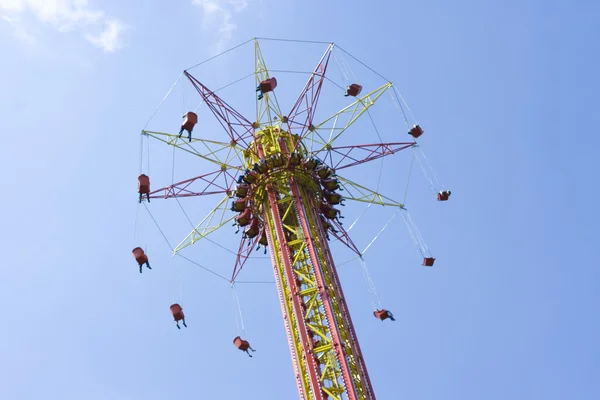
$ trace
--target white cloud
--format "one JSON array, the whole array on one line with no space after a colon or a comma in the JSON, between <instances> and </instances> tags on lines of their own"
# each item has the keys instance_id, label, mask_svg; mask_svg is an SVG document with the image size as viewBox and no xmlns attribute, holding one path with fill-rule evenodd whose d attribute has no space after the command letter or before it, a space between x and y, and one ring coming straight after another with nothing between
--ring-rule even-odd
<instances>
[{"instance_id":1,"label":"white cloud","mask_svg":"<svg viewBox=\"0 0 600 400\"><path fill-rule=\"evenodd\" d=\"M88 4L88 0L0 0L0 13L7 22L12 26L15 36L30 42L36 38L28 32L27 25L21 18L30 16L38 22L52 27L60 32L73 32L77 31L91 43L108 52L113 51L120 47L120 35L124 29L123 24L114 19L106 17L104 11L91 9ZM104 31L94 37L91 31L104 24L106 26Z\"/></svg>"},{"instance_id":2,"label":"white cloud","mask_svg":"<svg viewBox=\"0 0 600 400\"><path fill-rule=\"evenodd\" d=\"M86 39L91 43L97 47L101 48L106 52L113 52L122 47L122 45L120 41L121 33L126 29L124 25L117 20L106 20L106 29L98 35L85 34Z\"/></svg>"},{"instance_id":3,"label":"white cloud","mask_svg":"<svg viewBox=\"0 0 600 400\"><path fill-rule=\"evenodd\" d=\"M203 26L205 29L214 31L214 26L219 26L218 31L221 34L217 44L217 48L221 49L225 43L229 41L233 33L237 28L236 24L232 22L235 13L238 13L248 7L248 0L193 0L193 3L201 7L204 15Z\"/></svg>"}]
</instances>

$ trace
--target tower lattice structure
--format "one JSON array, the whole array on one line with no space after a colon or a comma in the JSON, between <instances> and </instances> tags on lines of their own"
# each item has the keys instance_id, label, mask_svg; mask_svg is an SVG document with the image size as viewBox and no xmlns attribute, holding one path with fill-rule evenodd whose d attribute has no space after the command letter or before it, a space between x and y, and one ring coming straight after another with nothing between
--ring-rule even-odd
<instances>
[{"instance_id":1,"label":"tower lattice structure","mask_svg":"<svg viewBox=\"0 0 600 400\"><path fill-rule=\"evenodd\" d=\"M199 157L215 165L215 170L150 192L148 197L159 199L220 194L224 196L212 212L173 250L177 253L233 221L244 228L231 280L235 280L253 249L260 245L268 246L299 394L301 400L374 400L375 396L327 239L333 236L357 254L362 255L338 219L339 211L333 206L340 203L335 190L344 188L344 200L403 208L403 204L341 176L344 169L384 157L415 146L416 142L397 142L336 146L336 141L393 85L389 82L365 94L353 93L349 105L320 122L314 121L318 100L334 45L330 43L289 113L282 113L273 90L260 90L262 84L272 79L264 60L258 43L255 39L255 75L257 90L261 92L257 98L256 119L250 121L187 71L182 74L193 86L229 136L224 143L195 136L188 141L176 134L144 130L142 134ZM238 214L227 212L231 199L242 201ZM329 135L320 135L326 129ZM249 218L241 223L244 215Z\"/></svg>"}]
</instances>

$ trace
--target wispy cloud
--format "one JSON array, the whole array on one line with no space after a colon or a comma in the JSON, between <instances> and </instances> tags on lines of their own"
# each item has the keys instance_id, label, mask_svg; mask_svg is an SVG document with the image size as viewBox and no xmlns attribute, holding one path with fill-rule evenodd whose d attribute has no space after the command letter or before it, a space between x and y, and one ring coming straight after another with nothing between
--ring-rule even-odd
<instances>
[{"instance_id":1,"label":"wispy cloud","mask_svg":"<svg viewBox=\"0 0 600 400\"><path fill-rule=\"evenodd\" d=\"M237 25L233 21L234 14L238 13L248 7L248 0L193 0L193 3L201 7L203 11L203 26L205 29L215 31L215 26L219 26L218 31L220 35L217 44L217 49L222 49L225 44L231 39L233 32L237 29Z\"/></svg>"},{"instance_id":2,"label":"wispy cloud","mask_svg":"<svg viewBox=\"0 0 600 400\"><path fill-rule=\"evenodd\" d=\"M124 25L117 20L107 20L105 24L106 26L105 30L97 35L86 34L85 37L89 42L98 47L103 49L106 52L113 52L122 47L122 45L120 40L122 32L126 29Z\"/></svg>"},{"instance_id":3,"label":"wispy cloud","mask_svg":"<svg viewBox=\"0 0 600 400\"><path fill-rule=\"evenodd\" d=\"M35 42L35 36L31 33L23 19L25 17L32 17L35 21L51 27L60 32L78 32L92 44L110 53L121 47L121 34L126 27L119 21L106 16L104 11L90 8L87 0L0 0L0 12L3 20L10 24L16 37L31 43ZM105 29L98 33L94 34L102 25Z\"/></svg>"}]
</instances>

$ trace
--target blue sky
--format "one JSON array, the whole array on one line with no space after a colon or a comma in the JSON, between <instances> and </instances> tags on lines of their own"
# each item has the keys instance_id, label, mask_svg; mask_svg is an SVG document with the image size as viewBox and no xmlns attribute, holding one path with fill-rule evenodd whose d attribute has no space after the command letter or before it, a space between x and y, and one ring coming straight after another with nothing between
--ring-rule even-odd
<instances>
[{"instance_id":1,"label":"blue sky","mask_svg":"<svg viewBox=\"0 0 600 400\"><path fill-rule=\"evenodd\" d=\"M383 304L394 312L397 322L382 323L372 318L368 292L356 260L338 268L376 394L381 399L599 399L600 358L597 283L600 276L593 252L598 242L597 169L598 26L600 7L595 2L521 1L488 2L427 0L418 2L360 2L207 0L167 2L0 0L0 131L4 139L0 154L4 195L0 197L1 247L0 298L4 308L0 342L0 399L161 399L168 398L294 399L297 395L275 288L273 283L237 285L247 336L257 351L251 360L232 346L235 325L231 290L227 283L182 259L171 260L168 248L142 207L139 224L154 269L140 275L132 256L140 130L183 69L253 37L333 41L395 83L426 132L418 142L453 195L448 203L436 203L421 172L414 170L406 204L437 261L434 269L423 268L403 224L397 218L364 256ZM199 69L196 77L211 87L235 79L253 63L248 47L217 64ZM176 203L156 200L149 206L171 242L179 242L191 228ZM313 66L326 47L272 45L266 62ZM198 244L187 254L200 264L228 276L234 261L212 244ZM189 87L172 96L155 120L157 127L180 123L180 108L194 102ZM172 175L171 149L151 147L151 176L154 189ZM385 164L383 189L396 191L395 176L405 176L410 153L399 153L398 164ZM251 111L254 94L249 84L222 93L227 101ZM273 282L268 260L255 260L243 273L246 280ZM210 211L217 199L189 199L182 203L194 222ZM175 296L182 302L189 328L177 331L167 309ZM389 216L382 213L355 236L363 248ZM182 158L175 175L183 179L207 172L202 165ZM385 135L406 140L405 127L382 121ZM214 239L234 248L239 237L227 226ZM204 110L201 133L222 134ZM297 88L280 87L282 99L300 92L302 79ZM358 67L355 75L368 84L376 80ZM352 256L332 245L339 264ZM347 204L347 220L362 210Z\"/></svg>"}]
</instances>

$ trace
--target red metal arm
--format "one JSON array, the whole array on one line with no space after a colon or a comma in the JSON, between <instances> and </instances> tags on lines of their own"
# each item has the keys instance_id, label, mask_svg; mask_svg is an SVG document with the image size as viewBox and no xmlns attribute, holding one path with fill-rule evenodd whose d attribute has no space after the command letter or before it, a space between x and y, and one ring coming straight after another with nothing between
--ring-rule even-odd
<instances>
[{"instance_id":1,"label":"red metal arm","mask_svg":"<svg viewBox=\"0 0 600 400\"><path fill-rule=\"evenodd\" d=\"M325 78L325 74L333 46L334 45L330 45L311 75L304 88L288 116L288 125L291 133L297 134L301 137L304 137L312 123L323 82ZM300 132L294 132L297 128Z\"/></svg>"},{"instance_id":2,"label":"red metal arm","mask_svg":"<svg viewBox=\"0 0 600 400\"><path fill-rule=\"evenodd\" d=\"M150 198L165 198L200 196L215 194L224 194L233 189L235 183L238 170L233 174L228 170L220 170L222 169L193 178L150 192Z\"/></svg>"},{"instance_id":3,"label":"red metal arm","mask_svg":"<svg viewBox=\"0 0 600 400\"><path fill-rule=\"evenodd\" d=\"M350 167L384 157L414 146L417 142L394 142L392 143L368 144L334 147L328 149L324 149L314 154L319 154L320 152L327 151L328 162L335 171ZM342 157L338 160L334 160L334 154Z\"/></svg>"},{"instance_id":4,"label":"red metal arm","mask_svg":"<svg viewBox=\"0 0 600 400\"><path fill-rule=\"evenodd\" d=\"M338 221L330 221L331 224L334 225L337 232L329 231L331 234L339 240L350 249L355 252L358 256L362 256L360 251L354 243L347 232Z\"/></svg>"},{"instance_id":5,"label":"red metal arm","mask_svg":"<svg viewBox=\"0 0 600 400\"><path fill-rule=\"evenodd\" d=\"M231 282L233 283L242 269L244 265L248 259L252 251L256 248L262 234L263 230L261 228L261 232L255 237L250 239L243 234L241 240L234 268L232 275Z\"/></svg>"},{"instance_id":6,"label":"red metal arm","mask_svg":"<svg viewBox=\"0 0 600 400\"><path fill-rule=\"evenodd\" d=\"M242 115L230 106L218 96L185 70L184 73L188 78L226 131L229 136L231 141L237 143L242 143L248 148L254 136L254 125Z\"/></svg>"}]
</instances>

